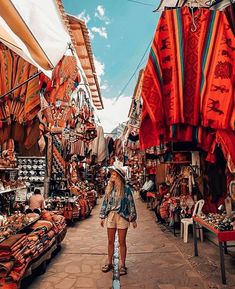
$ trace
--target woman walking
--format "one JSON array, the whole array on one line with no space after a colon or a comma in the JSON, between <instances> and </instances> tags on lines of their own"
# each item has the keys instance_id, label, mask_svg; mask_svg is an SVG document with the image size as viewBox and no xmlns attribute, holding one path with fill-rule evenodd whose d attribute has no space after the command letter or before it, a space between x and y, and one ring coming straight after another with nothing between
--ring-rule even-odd
<instances>
[{"instance_id":1,"label":"woman walking","mask_svg":"<svg viewBox=\"0 0 235 289\"><path fill-rule=\"evenodd\" d=\"M137 217L136 210L133 197L131 190L129 186L125 184L125 172L122 168L113 166L109 168L111 175L108 184L106 188L103 202L100 213L101 222L101 226L104 227L106 218L108 241L108 263L102 267L102 272L108 272L113 269L113 263L112 265L114 250L114 244L116 231L118 231L119 244L120 252L120 275L124 275L127 274L127 270L125 262L126 260L127 247L126 246L126 237L128 228L131 222L134 228L138 227L136 221Z\"/></svg>"}]
</instances>

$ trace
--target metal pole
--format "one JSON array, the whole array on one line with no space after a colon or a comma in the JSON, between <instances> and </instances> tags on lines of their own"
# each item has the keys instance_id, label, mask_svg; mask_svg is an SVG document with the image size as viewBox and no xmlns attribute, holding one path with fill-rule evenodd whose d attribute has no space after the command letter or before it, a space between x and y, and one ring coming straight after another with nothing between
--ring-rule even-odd
<instances>
[{"instance_id":1,"label":"metal pole","mask_svg":"<svg viewBox=\"0 0 235 289\"><path fill-rule=\"evenodd\" d=\"M223 243L221 242L219 242L220 258L221 275L222 279L222 283L225 284L226 284L226 275L225 271L224 256L224 252Z\"/></svg>"},{"instance_id":2,"label":"metal pole","mask_svg":"<svg viewBox=\"0 0 235 289\"><path fill-rule=\"evenodd\" d=\"M193 231L194 245L194 255L197 256L198 256L198 252L197 239L196 224L196 223L193 219Z\"/></svg>"},{"instance_id":3,"label":"metal pole","mask_svg":"<svg viewBox=\"0 0 235 289\"><path fill-rule=\"evenodd\" d=\"M37 72L37 73L33 75L25 81L22 83L13 88L4 94L0 96L0 99L4 97L9 94L10 94L14 91L28 82L35 78L40 74L43 72Z\"/></svg>"},{"instance_id":4,"label":"metal pole","mask_svg":"<svg viewBox=\"0 0 235 289\"><path fill-rule=\"evenodd\" d=\"M228 242L224 242L224 253L227 254L228 254L227 243Z\"/></svg>"}]
</instances>

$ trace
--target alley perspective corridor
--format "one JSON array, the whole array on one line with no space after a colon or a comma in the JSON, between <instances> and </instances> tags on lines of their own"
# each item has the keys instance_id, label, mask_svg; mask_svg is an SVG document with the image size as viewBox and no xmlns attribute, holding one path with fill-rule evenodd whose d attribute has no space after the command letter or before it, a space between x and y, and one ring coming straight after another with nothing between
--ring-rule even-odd
<instances>
[{"instance_id":1,"label":"alley perspective corridor","mask_svg":"<svg viewBox=\"0 0 235 289\"><path fill-rule=\"evenodd\" d=\"M191 264L185 256L178 248L174 240L179 239L168 233L163 232L160 226L156 224L153 212L146 209L146 204L141 201L137 196L135 196L138 215L138 228L134 230L131 226L127 235L128 252L127 260L128 274L120 277L121 289L185 289L196 288L200 289L207 288L235 288L228 285L219 287L208 280L203 281L203 276L197 272L196 268ZM112 272L106 273L101 272L101 268L105 263L107 259L107 244L106 229L100 227L99 216L100 205L102 200L100 198L99 203L92 212L92 216L84 221L68 228L68 232L60 252L49 263L45 274L34 278L32 282L27 281L22 283L22 288L27 289L75 289L79 288L102 289L108 289L112 288L112 280L113 276ZM187 245L191 247L192 243Z\"/></svg>"}]
</instances>

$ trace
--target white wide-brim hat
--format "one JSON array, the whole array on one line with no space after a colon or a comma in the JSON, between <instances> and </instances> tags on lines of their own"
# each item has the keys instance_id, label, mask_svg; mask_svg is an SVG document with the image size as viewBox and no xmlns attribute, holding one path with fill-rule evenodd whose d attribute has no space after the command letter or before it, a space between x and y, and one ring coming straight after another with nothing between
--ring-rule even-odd
<instances>
[{"instance_id":1,"label":"white wide-brim hat","mask_svg":"<svg viewBox=\"0 0 235 289\"><path fill-rule=\"evenodd\" d=\"M124 169L123 169L120 167L114 166L110 166L112 167L108 167L108 168L111 174L112 171L114 171L119 174L119 175L123 180L125 182L126 173L125 173Z\"/></svg>"}]
</instances>

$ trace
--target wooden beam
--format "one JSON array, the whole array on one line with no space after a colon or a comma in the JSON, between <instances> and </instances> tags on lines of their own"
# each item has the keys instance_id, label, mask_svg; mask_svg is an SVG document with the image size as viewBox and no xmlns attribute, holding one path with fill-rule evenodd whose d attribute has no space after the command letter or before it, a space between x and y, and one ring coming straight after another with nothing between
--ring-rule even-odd
<instances>
[{"instance_id":1,"label":"wooden beam","mask_svg":"<svg viewBox=\"0 0 235 289\"><path fill-rule=\"evenodd\" d=\"M79 56L79 59L89 59L88 55L81 55L83 56Z\"/></svg>"},{"instance_id":2,"label":"wooden beam","mask_svg":"<svg viewBox=\"0 0 235 289\"><path fill-rule=\"evenodd\" d=\"M91 70L91 67L89 66L82 66L84 70L89 70L87 69Z\"/></svg>"}]
</instances>

